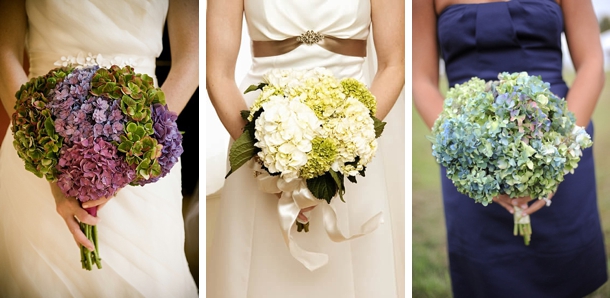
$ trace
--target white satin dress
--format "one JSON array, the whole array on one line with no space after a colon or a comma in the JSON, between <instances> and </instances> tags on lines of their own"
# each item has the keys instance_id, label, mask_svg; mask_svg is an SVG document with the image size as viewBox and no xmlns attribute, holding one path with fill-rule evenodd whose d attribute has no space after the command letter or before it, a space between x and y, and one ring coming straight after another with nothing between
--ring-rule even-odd
<instances>
[{"instance_id":1,"label":"white satin dress","mask_svg":"<svg viewBox=\"0 0 610 298\"><path fill-rule=\"evenodd\" d=\"M197 289L188 267L184 251L184 228L182 210L180 163L176 165L168 175L157 182L143 187L126 186L98 212L99 247L103 268L86 271L81 266L79 249L62 218L58 215L48 182L25 170L12 144L13 138L10 129L0 148L0 297L197 297ZM100 0L76 2L65 0L26 1L28 20L27 47L30 59L30 77L46 74L62 56L85 63L90 52L101 63L135 63L135 71L154 76L155 58L162 52L162 32L168 8L168 1L117 1Z\"/></svg>"},{"instance_id":2,"label":"white satin dress","mask_svg":"<svg viewBox=\"0 0 610 298\"><path fill-rule=\"evenodd\" d=\"M374 231L357 239L341 242L332 242L324 229L322 210L318 205L310 214L310 232L298 234L294 225L291 232L296 243L305 250L328 255L328 262L320 268L311 271L291 255L282 235L278 210L278 197L260 191L251 167L247 164L231 175L223 184L214 234L208 257L206 280L207 298L306 297L399 297L404 295L403 253L399 251L404 244L395 243L393 221L388 194L401 195L401 191L388 191L388 180L385 176L382 159L378 155L367 168L365 177L358 177L358 184L346 183L345 204L336 197L331 204L336 208L340 228L348 234L358 233L361 225L380 211L385 221ZM283 40L311 30L343 39L367 39L370 33L371 17L370 1L365 0L313 1L245 0L245 15L251 40ZM322 66L331 70L340 78L353 77L370 84L366 79L365 58L339 55L316 45L302 45L292 51L278 56L253 58L250 70L240 85L242 91L250 85L261 83L263 74L274 68L292 68L309 69ZM253 92L245 95L246 104L250 105L259 93ZM402 180L392 186L402 190ZM402 209L393 214L403 214Z\"/></svg>"}]
</instances>

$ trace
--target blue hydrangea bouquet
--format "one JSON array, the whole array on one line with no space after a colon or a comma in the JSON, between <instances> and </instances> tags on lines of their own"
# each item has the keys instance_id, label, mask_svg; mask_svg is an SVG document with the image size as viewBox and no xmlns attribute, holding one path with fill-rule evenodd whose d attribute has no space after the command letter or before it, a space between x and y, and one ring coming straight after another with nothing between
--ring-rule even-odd
<instances>
[{"instance_id":1,"label":"blue hydrangea bouquet","mask_svg":"<svg viewBox=\"0 0 610 298\"><path fill-rule=\"evenodd\" d=\"M53 69L43 76L33 78L21 87L17 94L16 111L12 116L13 144L19 156L25 162L25 169L52 182L57 182L58 186L67 197L75 198L82 202L110 197L126 185L143 185L155 182L167 174L176 163L182 151L182 136L176 124L177 115L166 108L164 93L154 85L153 79L145 74L135 73L131 66L119 67L115 65L104 69L98 66L80 67L69 66ZM96 227L81 223L81 230L95 246L94 252L81 246L81 259L84 269L91 270L93 263L101 269L101 261L99 257ZM98 207L85 209L92 215L96 217Z\"/></svg>"},{"instance_id":2,"label":"blue hydrangea bouquet","mask_svg":"<svg viewBox=\"0 0 610 298\"><path fill-rule=\"evenodd\" d=\"M462 84L457 84L447 92L442 113L433 125L432 136L427 137L432 143L432 154L438 163L446 168L446 175L454 184L458 191L487 206L494 197L505 194L512 198L528 196L535 199L545 198L556 191L559 184L567 173L573 173L578 164L583 149L592 146L591 138L582 127L577 126L574 114L568 111L566 101L553 94L550 90L550 84L545 82L538 76L531 76L524 72L519 73L502 73L498 75L499 80L486 82L476 77ZM517 207L514 216L515 225L514 234L523 236L528 246L532 232L528 217L522 217L520 211Z\"/></svg>"}]
</instances>

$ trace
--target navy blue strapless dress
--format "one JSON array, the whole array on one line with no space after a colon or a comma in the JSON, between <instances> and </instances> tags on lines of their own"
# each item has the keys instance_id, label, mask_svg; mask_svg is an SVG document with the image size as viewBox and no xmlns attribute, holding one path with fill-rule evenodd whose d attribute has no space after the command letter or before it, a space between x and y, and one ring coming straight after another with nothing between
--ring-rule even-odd
<instances>
[{"instance_id":1,"label":"navy blue strapless dress","mask_svg":"<svg viewBox=\"0 0 610 298\"><path fill-rule=\"evenodd\" d=\"M567 174L553 198L552 207L544 207L530 217L533 231L530 245L525 247L522 237L513 235L513 216L498 204L491 204L486 207L457 191L442 169L442 184L452 288L455 297L583 297L599 287L607 280L606 259L598 209L592 148L584 150L582 158L574 174ZM563 30L563 17L561 9L553 0L513 0L508 2L451 5L438 16L438 36L450 86L464 82L475 76L487 80L496 80L499 72L517 72L526 71L531 75L538 75L551 84L551 90L560 97L565 97L568 89L562 78L561 34ZM586 130L593 136L593 127L590 123Z\"/></svg>"}]
</instances>

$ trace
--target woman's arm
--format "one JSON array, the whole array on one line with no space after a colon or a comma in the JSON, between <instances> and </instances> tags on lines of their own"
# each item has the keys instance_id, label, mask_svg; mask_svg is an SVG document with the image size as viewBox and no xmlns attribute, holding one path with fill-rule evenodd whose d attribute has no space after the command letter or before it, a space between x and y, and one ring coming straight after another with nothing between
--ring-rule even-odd
<instances>
[{"instance_id":1,"label":"woman's arm","mask_svg":"<svg viewBox=\"0 0 610 298\"><path fill-rule=\"evenodd\" d=\"M28 79L23 69L23 56L25 45L25 41L27 22L27 18L25 8L25 1L0 1L0 38L0 98L6 112L9 116L13 114L16 101L15 94Z\"/></svg>"},{"instance_id":2,"label":"woman's arm","mask_svg":"<svg viewBox=\"0 0 610 298\"><path fill-rule=\"evenodd\" d=\"M172 64L168 75L161 88L164 92L169 110L179 114L184 108L195 91L199 84L199 65L198 30L199 26L198 19L198 1L190 0L171 0L169 3L167 22Z\"/></svg>"},{"instance_id":3,"label":"woman's arm","mask_svg":"<svg viewBox=\"0 0 610 298\"><path fill-rule=\"evenodd\" d=\"M207 8L206 31L206 84L208 93L212 103L222 123L229 133L232 139L236 139L242 134L242 129L246 123L240 116L240 111L248 109L243 97L235 81L235 68L241 40L241 36L243 12L243 0L209 0Z\"/></svg>"},{"instance_id":4,"label":"woman's arm","mask_svg":"<svg viewBox=\"0 0 610 298\"><path fill-rule=\"evenodd\" d=\"M434 1L426 0L413 0L413 77L412 81L413 87L413 97L415 106L421 116L428 127L431 127L442 111L443 97L438 89L439 79L439 57L437 40L436 23L437 19L434 6Z\"/></svg>"},{"instance_id":5,"label":"woman's arm","mask_svg":"<svg viewBox=\"0 0 610 298\"><path fill-rule=\"evenodd\" d=\"M603 54L601 46L599 29L596 17L590 0L585 1L581 0L562 0L560 4L564 13L565 32L571 56L576 72L576 77L566 97L568 105L568 109L575 114L577 121L577 125L583 126L587 126L590 120L602 89L605 81L605 75L603 67ZM524 216L530 215L544 206L546 202L542 200L538 200L522 211Z\"/></svg>"},{"instance_id":6,"label":"woman's arm","mask_svg":"<svg viewBox=\"0 0 610 298\"><path fill-rule=\"evenodd\" d=\"M566 37L571 56L576 72L576 77L566 97L568 105L568 109L575 114L577 121L577 125L583 126L587 126L590 120L604 84L605 80L603 53L600 40L600 33L596 17L590 0L561 0L561 6L564 14L565 30Z\"/></svg>"},{"instance_id":7,"label":"woman's arm","mask_svg":"<svg viewBox=\"0 0 610 298\"><path fill-rule=\"evenodd\" d=\"M0 97L8 115L12 115L16 101L15 94L23 83L27 82L27 77L23 69L22 63L24 56L24 46L27 24L27 18L25 8L25 1L2 1L0 4L0 25ZM55 183L50 183L51 192L56 202L56 210L65 221L77 244L83 245L93 250L93 245L80 230L79 225L75 218L76 215L81 221L94 226L98 220L88 214L85 210L81 208L77 200L73 198L68 198L63 195Z\"/></svg>"},{"instance_id":8,"label":"woman's arm","mask_svg":"<svg viewBox=\"0 0 610 298\"><path fill-rule=\"evenodd\" d=\"M377 100L377 108L376 117L380 119L385 118L390 111L397 99L404 85L405 77L405 44L404 35L405 26L404 1L396 0L375 0L371 2L371 13L374 43L377 54L378 69L371 85L371 91L375 96Z\"/></svg>"}]
</instances>

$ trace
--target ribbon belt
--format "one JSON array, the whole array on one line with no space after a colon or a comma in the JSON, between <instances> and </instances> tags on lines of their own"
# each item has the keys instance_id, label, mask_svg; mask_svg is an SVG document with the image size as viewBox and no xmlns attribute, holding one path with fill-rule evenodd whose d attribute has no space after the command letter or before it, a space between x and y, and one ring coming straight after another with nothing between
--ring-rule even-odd
<instances>
[{"instance_id":1,"label":"ribbon belt","mask_svg":"<svg viewBox=\"0 0 610 298\"><path fill-rule=\"evenodd\" d=\"M282 55L295 49L303 44L311 46L315 44L331 52L347 56L366 57L366 40L352 39L343 39L331 36L324 35L310 30L301 35L278 41L252 41L252 53L254 57L265 57Z\"/></svg>"},{"instance_id":2,"label":"ribbon belt","mask_svg":"<svg viewBox=\"0 0 610 298\"><path fill-rule=\"evenodd\" d=\"M267 193L277 193L282 192L281 198L278 201L278 207L280 226L284 240L292 256L305 266L308 270L313 271L327 264L328 262L328 255L322 253L306 251L295 242L291 234L291 229L297 218L300 210L308 207L315 206L322 209L324 227L330 239L335 242L340 242L360 237L372 232L378 228L378 226L384 222L381 211L364 222L360 227L359 231L355 234L347 237L340 229L338 225L337 216L335 208L331 205L322 200L315 198L308 188L304 180L299 178L288 182L278 176L272 176L266 171L261 168L260 164L256 162L252 162L252 167L254 171L260 190Z\"/></svg>"}]
</instances>

